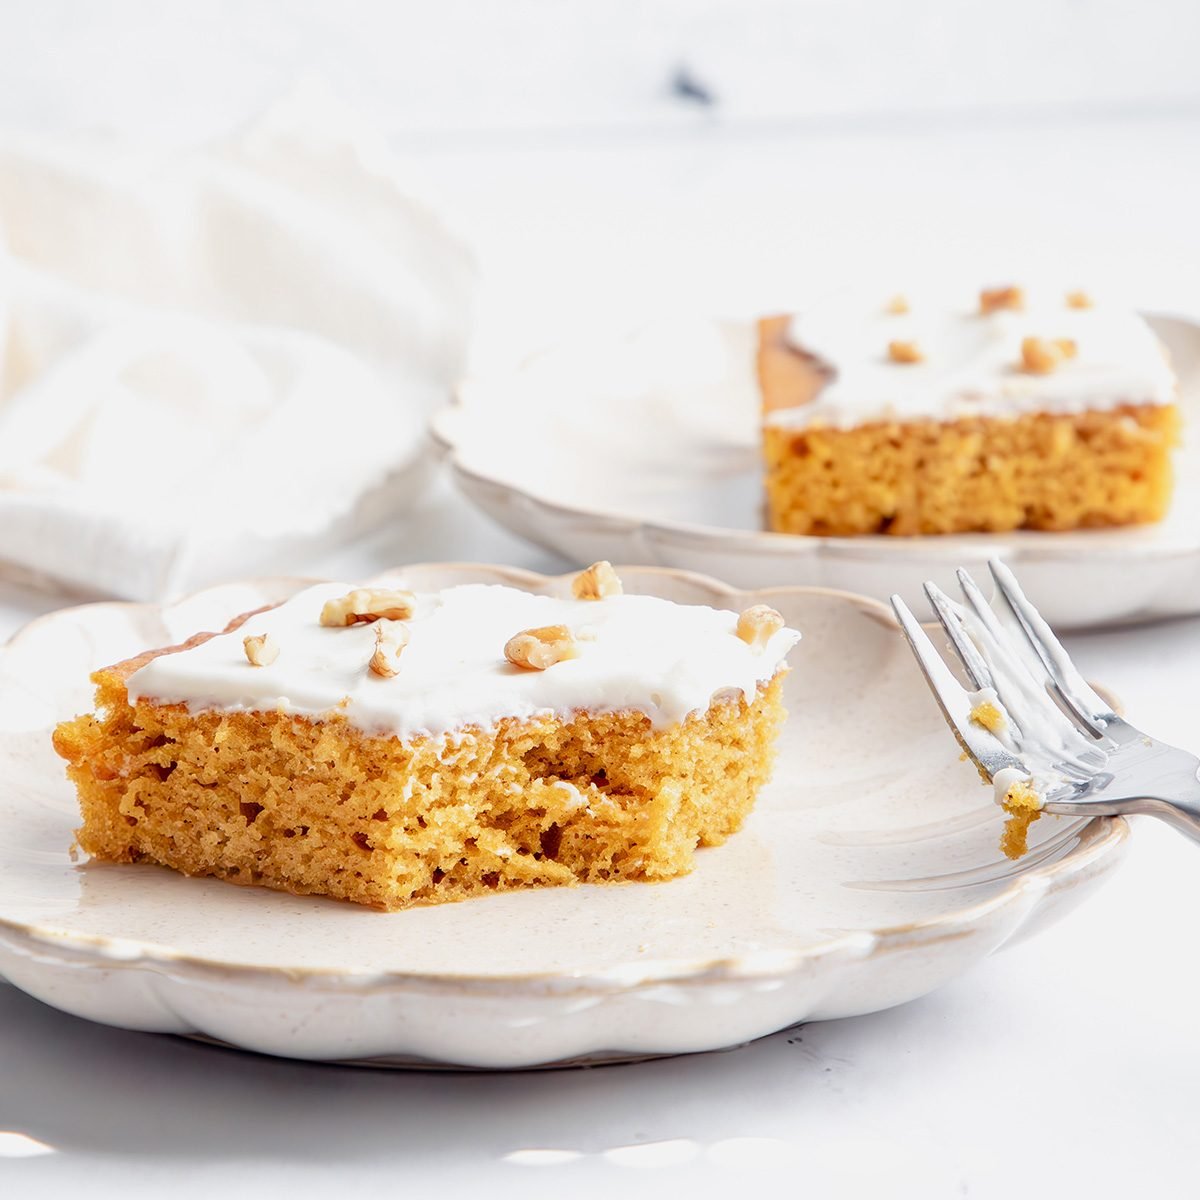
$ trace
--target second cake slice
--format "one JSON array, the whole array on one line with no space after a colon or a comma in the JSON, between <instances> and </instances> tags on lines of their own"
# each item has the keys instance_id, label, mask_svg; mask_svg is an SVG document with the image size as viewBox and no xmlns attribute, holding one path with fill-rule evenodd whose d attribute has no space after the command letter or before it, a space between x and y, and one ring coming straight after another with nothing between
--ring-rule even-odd
<instances>
[{"instance_id":1,"label":"second cake slice","mask_svg":"<svg viewBox=\"0 0 1200 1200\"><path fill-rule=\"evenodd\" d=\"M1171 493L1170 453L1179 432L1175 381L1161 344L1137 313L1096 305L1082 292L1027 298L1019 287L984 290L976 303L934 296L869 303L839 302L796 316L761 321L758 366L763 405L768 525L774 531L809 535L928 534L1019 529L1062 530L1153 522L1163 518Z\"/></svg>"}]
</instances>

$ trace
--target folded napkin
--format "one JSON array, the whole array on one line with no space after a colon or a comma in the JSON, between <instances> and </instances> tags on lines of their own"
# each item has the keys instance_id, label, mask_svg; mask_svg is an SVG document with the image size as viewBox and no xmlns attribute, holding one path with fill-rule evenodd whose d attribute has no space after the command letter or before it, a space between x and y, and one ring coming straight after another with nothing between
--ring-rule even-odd
<instances>
[{"instance_id":1,"label":"folded napkin","mask_svg":"<svg viewBox=\"0 0 1200 1200\"><path fill-rule=\"evenodd\" d=\"M283 565L301 568L305 559L387 515L400 520L425 463L424 417L448 393L463 367L474 278L471 255L416 192L382 141L362 131L322 97L297 96L234 138L169 157L97 142L64 144L0 137L0 564L92 591L140 599L167 597L208 582Z\"/></svg>"}]
</instances>

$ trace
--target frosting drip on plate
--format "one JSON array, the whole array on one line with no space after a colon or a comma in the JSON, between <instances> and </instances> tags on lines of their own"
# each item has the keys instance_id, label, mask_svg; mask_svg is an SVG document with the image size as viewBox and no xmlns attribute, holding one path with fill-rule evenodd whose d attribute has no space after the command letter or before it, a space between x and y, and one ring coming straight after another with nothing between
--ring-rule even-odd
<instances>
[{"instance_id":1,"label":"frosting drip on plate","mask_svg":"<svg viewBox=\"0 0 1200 1200\"><path fill-rule=\"evenodd\" d=\"M844 428L881 420L952 420L970 416L1011 417L1034 412L1071 413L1129 405L1166 404L1174 401L1176 383L1164 350L1147 323L1133 311L1105 306L1073 307L1064 292L1027 295L1024 306L981 313L978 296L926 297L914 293L905 305L890 306L885 295L870 300L838 298L792 318L787 340L829 370L831 378L812 403L770 412L765 420L774 426L797 427L821 424ZM1026 369L1021 346L1031 337L1050 344L1073 342L1072 354L1044 374ZM919 360L899 361L888 353L892 342L919 350Z\"/></svg>"},{"instance_id":2,"label":"frosting drip on plate","mask_svg":"<svg viewBox=\"0 0 1200 1200\"><path fill-rule=\"evenodd\" d=\"M311 586L275 609L251 617L239 628L184 651L161 655L129 676L129 700L149 698L162 703L184 703L191 709L279 711L310 717L341 715L366 732L408 737L445 734L473 725L488 727L507 717L635 710L646 714L657 728L670 725L707 708L715 695L730 692L752 698L759 684L772 679L801 635L785 627L774 632L759 646L738 637L738 613L699 606L684 606L651 596L617 595L595 600L553 598L497 585L465 585L416 596L411 619L332 627L320 624L323 606L353 590L345 583ZM526 670L505 658L505 645L520 631L563 625L574 635L576 655L542 670ZM369 669L377 644L377 627L398 632L401 624L407 639L397 654L395 674L386 678ZM243 639L265 636L278 653L266 666L250 665Z\"/></svg>"}]
</instances>

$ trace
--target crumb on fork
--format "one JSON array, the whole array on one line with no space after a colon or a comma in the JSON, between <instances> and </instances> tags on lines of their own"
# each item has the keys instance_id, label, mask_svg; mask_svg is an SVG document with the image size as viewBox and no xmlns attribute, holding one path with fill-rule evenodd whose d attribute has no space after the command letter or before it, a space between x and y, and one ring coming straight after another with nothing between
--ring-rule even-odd
<instances>
[{"instance_id":1,"label":"crumb on fork","mask_svg":"<svg viewBox=\"0 0 1200 1200\"><path fill-rule=\"evenodd\" d=\"M998 733L1006 727L1007 721L1000 709L990 700L983 700L974 706L970 713L970 721L993 733Z\"/></svg>"},{"instance_id":2,"label":"crumb on fork","mask_svg":"<svg viewBox=\"0 0 1200 1200\"><path fill-rule=\"evenodd\" d=\"M1008 787L1001 800L1001 805L1009 815L1001 841L1001 850L1010 860L1019 858L1028 852L1028 829L1042 814L1042 799L1028 780L1017 780Z\"/></svg>"}]
</instances>

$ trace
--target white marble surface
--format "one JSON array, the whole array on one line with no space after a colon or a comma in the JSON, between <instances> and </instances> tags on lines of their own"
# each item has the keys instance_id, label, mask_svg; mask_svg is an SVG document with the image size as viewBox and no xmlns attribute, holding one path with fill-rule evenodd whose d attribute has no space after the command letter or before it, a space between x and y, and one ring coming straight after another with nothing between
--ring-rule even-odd
<instances>
[{"instance_id":1,"label":"white marble surface","mask_svg":"<svg viewBox=\"0 0 1200 1200\"><path fill-rule=\"evenodd\" d=\"M831 1197L1194 1196L1195 1138L1200 1122L1200 1041L1196 1038L1198 849L1166 831L1143 823L1124 869L1098 899L1043 936L1005 952L939 993L886 1014L789 1032L726 1054L580 1072L495 1076L378 1073L290 1064L82 1024L0 985L0 1195L19 1197L385 1194L591 1195L609 1191L709 1194L769 1185L780 1194ZM850 264L903 274L929 262L969 258L983 274L1057 268L1086 286L1119 285L1144 306L1200 312L1199 121L1186 115L1151 121L1031 121L992 128L600 139L541 148L510 143L425 152L455 211L477 230L488 277L477 356L481 364L510 358L584 316L636 316L676 303L735 309L784 302ZM1069 642L1086 673L1120 692L1133 718L1166 739L1200 746L1191 682L1200 670L1200 620L1079 636ZM563 564L503 534L444 492L367 545L298 569L350 574L405 560L479 558L551 570ZM0 586L0 636L64 599L8 584Z\"/></svg>"}]
</instances>

